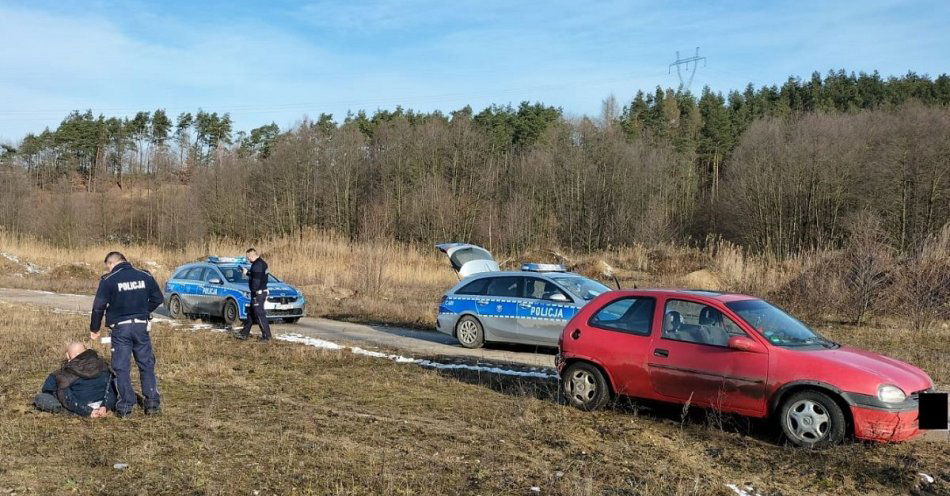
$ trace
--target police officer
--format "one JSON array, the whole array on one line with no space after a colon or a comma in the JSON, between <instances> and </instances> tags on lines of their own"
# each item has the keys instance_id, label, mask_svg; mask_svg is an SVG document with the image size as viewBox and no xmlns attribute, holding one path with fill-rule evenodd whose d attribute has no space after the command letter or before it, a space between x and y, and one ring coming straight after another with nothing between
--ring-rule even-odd
<instances>
[{"instance_id":1,"label":"police officer","mask_svg":"<svg viewBox=\"0 0 950 496\"><path fill-rule=\"evenodd\" d=\"M150 273L134 268L120 252L110 252L103 261L109 271L100 281L93 304L90 329L90 339L98 339L103 315L111 332L112 354L111 364L116 376L118 395L115 412L118 417L129 417L136 402L135 392L131 383L130 362L133 355L138 367L146 415L160 414L160 398L155 371L155 359L149 335L151 313L163 303L163 295L157 283Z\"/></svg>"},{"instance_id":2,"label":"police officer","mask_svg":"<svg viewBox=\"0 0 950 496\"><path fill-rule=\"evenodd\" d=\"M249 279L249 287L252 299L248 317L245 321L242 331L238 335L238 339L248 339L253 323L257 322L261 330L261 340L266 341L272 338L267 317L265 311L265 303L267 299L268 267L267 263L262 259L254 248L246 250L246 257L251 263L250 270L242 269Z\"/></svg>"}]
</instances>

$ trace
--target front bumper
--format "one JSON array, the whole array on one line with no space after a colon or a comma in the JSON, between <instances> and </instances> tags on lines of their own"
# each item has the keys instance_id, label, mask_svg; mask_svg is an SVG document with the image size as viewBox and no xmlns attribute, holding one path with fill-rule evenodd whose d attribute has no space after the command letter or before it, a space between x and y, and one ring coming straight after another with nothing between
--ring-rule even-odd
<instances>
[{"instance_id":1,"label":"front bumper","mask_svg":"<svg viewBox=\"0 0 950 496\"><path fill-rule=\"evenodd\" d=\"M305 316L306 301L304 297L300 296L296 301L286 303L276 300L282 297L268 297L268 301L265 304L265 312L269 320L285 318L296 318ZM241 318L246 319L250 314L249 302L245 307Z\"/></svg>"},{"instance_id":2,"label":"front bumper","mask_svg":"<svg viewBox=\"0 0 950 496\"><path fill-rule=\"evenodd\" d=\"M918 426L918 408L901 411L890 411L853 405L851 405L851 412L854 422L854 436L860 439L881 442L896 442L908 440L919 435L921 431Z\"/></svg>"}]
</instances>

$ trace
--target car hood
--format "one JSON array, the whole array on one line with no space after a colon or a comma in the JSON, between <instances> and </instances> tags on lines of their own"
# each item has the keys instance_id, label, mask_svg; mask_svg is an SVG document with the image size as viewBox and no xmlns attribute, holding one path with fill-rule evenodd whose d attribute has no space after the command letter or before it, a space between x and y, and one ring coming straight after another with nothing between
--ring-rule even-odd
<instances>
[{"instance_id":1,"label":"car hood","mask_svg":"<svg viewBox=\"0 0 950 496\"><path fill-rule=\"evenodd\" d=\"M299 296L299 291L291 285L284 283L276 283L270 282L267 287L269 296ZM249 291L247 284L229 284L228 286L233 289L244 291Z\"/></svg>"},{"instance_id":2,"label":"car hood","mask_svg":"<svg viewBox=\"0 0 950 496\"><path fill-rule=\"evenodd\" d=\"M908 394L930 388L934 385L927 373L916 367L901 361L872 352L845 346L835 349L808 351L801 351L810 355L819 362L823 362L829 366L849 369L855 372L875 376L883 384L890 384L898 386Z\"/></svg>"}]
</instances>

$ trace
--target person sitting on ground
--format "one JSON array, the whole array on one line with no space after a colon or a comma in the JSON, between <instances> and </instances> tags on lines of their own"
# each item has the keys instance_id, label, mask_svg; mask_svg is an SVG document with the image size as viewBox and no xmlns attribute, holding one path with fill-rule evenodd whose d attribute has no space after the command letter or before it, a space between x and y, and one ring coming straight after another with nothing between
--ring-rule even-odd
<instances>
[{"instance_id":1,"label":"person sitting on ground","mask_svg":"<svg viewBox=\"0 0 950 496\"><path fill-rule=\"evenodd\" d=\"M39 410L58 414L64 409L77 415L94 418L106 416L115 406L117 396L115 390L113 374L108 364L94 350L86 348L82 343L74 342L66 347L66 360L60 368L48 376L42 387L42 392L35 397L34 404Z\"/></svg>"}]
</instances>

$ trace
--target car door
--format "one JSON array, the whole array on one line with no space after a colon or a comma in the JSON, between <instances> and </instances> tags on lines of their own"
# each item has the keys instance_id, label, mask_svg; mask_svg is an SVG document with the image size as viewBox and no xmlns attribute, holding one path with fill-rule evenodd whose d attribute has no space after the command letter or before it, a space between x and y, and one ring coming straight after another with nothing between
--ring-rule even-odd
<instances>
[{"instance_id":1,"label":"car door","mask_svg":"<svg viewBox=\"0 0 950 496\"><path fill-rule=\"evenodd\" d=\"M647 357L651 382L657 394L668 398L723 410L758 414L766 412L765 391L768 374L768 354L749 352L732 349L725 345L729 335L748 335L716 305L688 299L668 298L665 302L660 332L654 333L653 350Z\"/></svg>"},{"instance_id":2,"label":"car door","mask_svg":"<svg viewBox=\"0 0 950 496\"><path fill-rule=\"evenodd\" d=\"M184 306L186 313L202 313L203 296L201 289L205 268L200 266L193 268L186 273L182 280L182 290L180 294L181 300Z\"/></svg>"},{"instance_id":3,"label":"car door","mask_svg":"<svg viewBox=\"0 0 950 496\"><path fill-rule=\"evenodd\" d=\"M214 316L221 316L223 312L224 299L223 290L223 276L216 267L207 267L204 273L202 280L201 289L203 297L201 305L202 313Z\"/></svg>"},{"instance_id":4,"label":"car door","mask_svg":"<svg viewBox=\"0 0 950 496\"><path fill-rule=\"evenodd\" d=\"M524 277L522 298L518 306L518 322L521 329L534 343L547 346L556 346L562 330L569 319L576 313L577 309L571 297L551 281L538 277Z\"/></svg>"},{"instance_id":5,"label":"car door","mask_svg":"<svg viewBox=\"0 0 950 496\"><path fill-rule=\"evenodd\" d=\"M585 340L586 352L592 357L596 357L608 372L618 393L629 396L650 398L655 396L651 389L646 357L652 350L652 335L659 331L655 330L654 321L658 319L656 315L656 301L653 297L636 295L616 298L605 303L596 311L592 313L587 323L575 329L570 329L565 339Z\"/></svg>"},{"instance_id":6,"label":"car door","mask_svg":"<svg viewBox=\"0 0 950 496\"><path fill-rule=\"evenodd\" d=\"M488 340L514 342L530 342L530 339L518 324L518 308L522 300L521 296L523 281L523 277L511 275L490 278L485 294L476 300L476 306Z\"/></svg>"}]
</instances>

